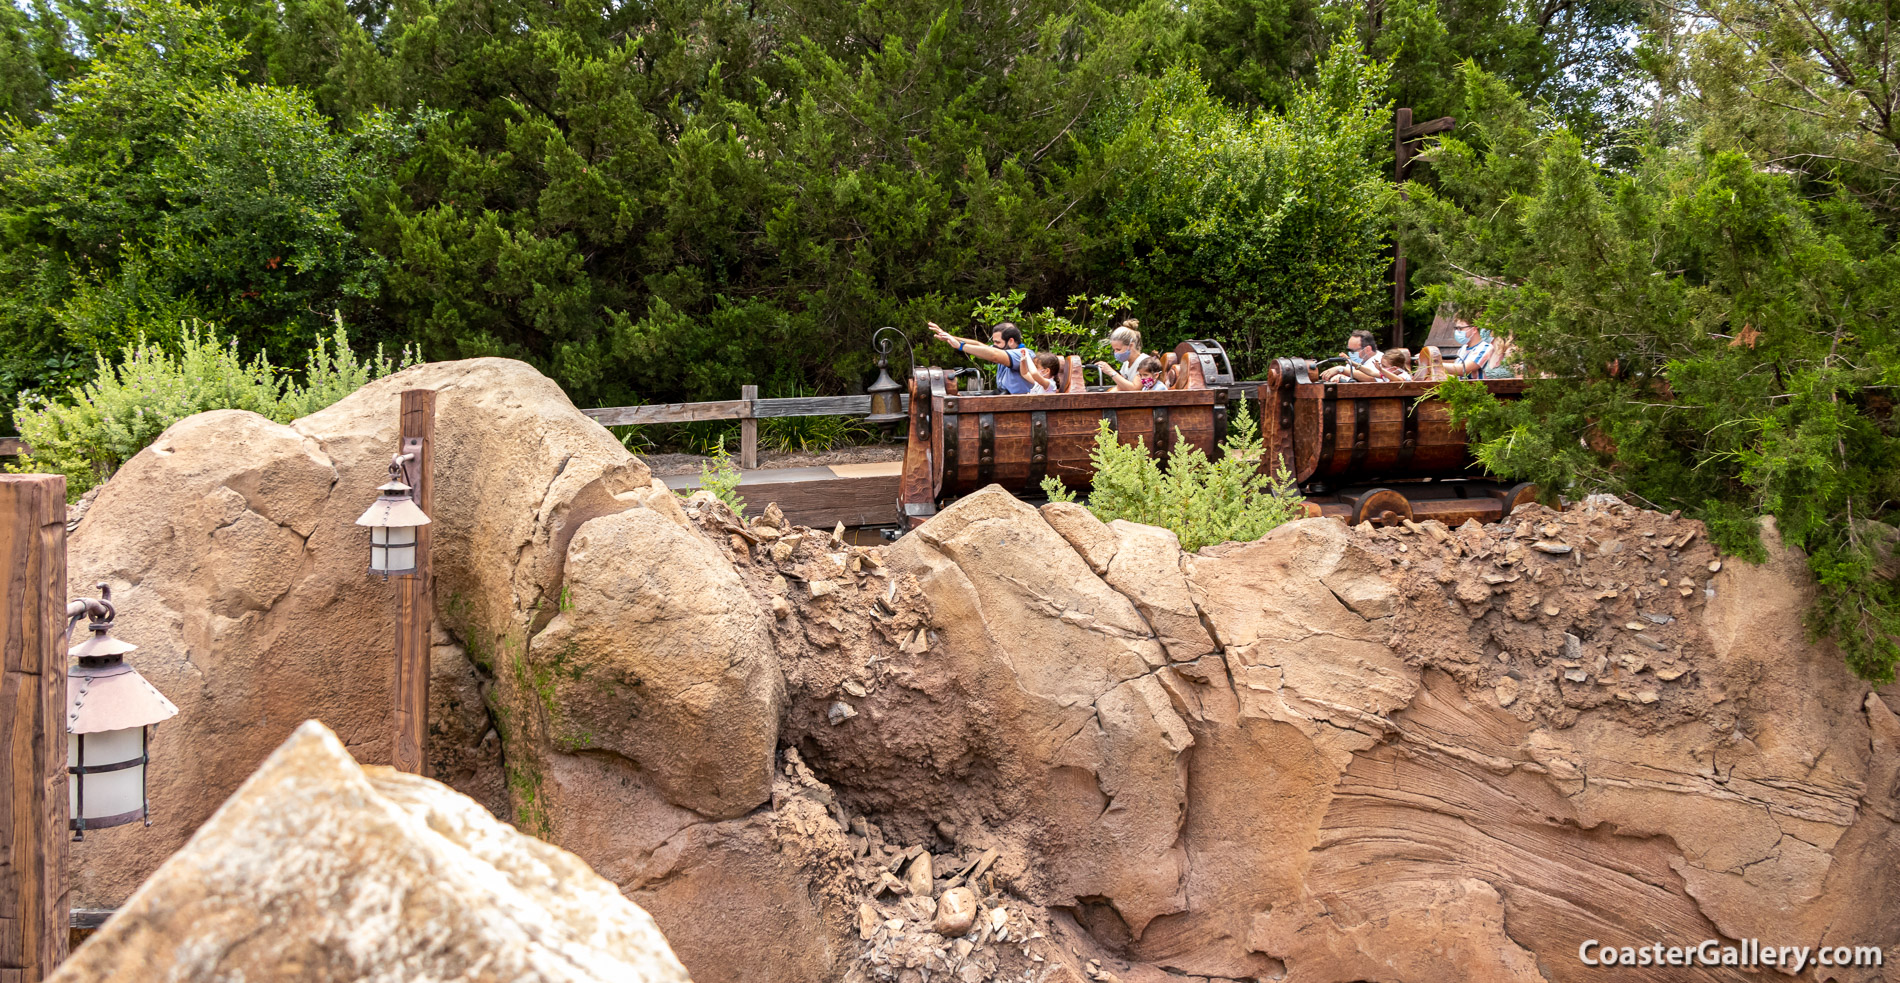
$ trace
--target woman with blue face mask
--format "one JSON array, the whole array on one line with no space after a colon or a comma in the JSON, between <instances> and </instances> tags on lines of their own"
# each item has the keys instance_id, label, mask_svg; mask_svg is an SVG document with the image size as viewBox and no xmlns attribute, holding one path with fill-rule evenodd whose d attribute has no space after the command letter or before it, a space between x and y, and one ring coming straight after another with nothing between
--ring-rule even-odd
<instances>
[{"instance_id":1,"label":"woman with blue face mask","mask_svg":"<svg viewBox=\"0 0 1900 983\"><path fill-rule=\"evenodd\" d=\"M1455 357L1446 364L1446 369L1452 377L1474 379L1481 377L1487 360L1491 354L1494 342L1492 332L1487 329L1475 329L1467 322L1461 319L1455 322L1453 337L1461 346Z\"/></svg>"},{"instance_id":2,"label":"woman with blue face mask","mask_svg":"<svg viewBox=\"0 0 1900 983\"><path fill-rule=\"evenodd\" d=\"M1109 336L1109 342L1116 364L1098 360L1096 366L1119 391L1139 390L1141 386L1136 368L1141 356L1141 337L1136 319L1125 319Z\"/></svg>"}]
</instances>

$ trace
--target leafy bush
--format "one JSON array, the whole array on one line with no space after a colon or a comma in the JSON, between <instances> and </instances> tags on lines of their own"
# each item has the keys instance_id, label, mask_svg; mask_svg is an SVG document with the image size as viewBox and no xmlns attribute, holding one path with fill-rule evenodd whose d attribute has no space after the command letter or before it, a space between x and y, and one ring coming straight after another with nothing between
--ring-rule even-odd
<instances>
[{"instance_id":1,"label":"leafy bush","mask_svg":"<svg viewBox=\"0 0 1900 983\"><path fill-rule=\"evenodd\" d=\"M1390 185L1374 162L1391 140L1391 111L1385 101L1388 65L1366 62L1351 43L1337 43L1310 85L1301 87L1284 113L1252 114L1220 102L1195 70L1174 68L1160 78L1138 82L1096 123L1090 139L1091 163L1081 170L1112 192L1105 201L1097 248L1115 283L1156 315L1143 343L1152 349L1193 337L1220 339L1243 376L1262 370L1275 357L1335 351L1351 330L1386 324Z\"/></svg>"},{"instance_id":2,"label":"leafy bush","mask_svg":"<svg viewBox=\"0 0 1900 983\"><path fill-rule=\"evenodd\" d=\"M33 452L9 471L59 473L67 476L69 496L75 498L103 480L177 420L206 410L242 408L284 423L332 404L366 383L417 361L406 349L399 365L384 357L380 348L372 359L361 362L350 347L345 326L338 316L331 339L319 339L308 355L301 385L272 366L263 352L246 362L239 353L236 339L221 340L214 329L196 322L185 324L177 353L144 339L125 348L117 365L99 357L95 380L70 390L71 406L23 395L14 412L22 436Z\"/></svg>"},{"instance_id":3,"label":"leafy bush","mask_svg":"<svg viewBox=\"0 0 1900 983\"><path fill-rule=\"evenodd\" d=\"M1085 505L1103 522L1119 519L1171 529L1188 552L1222 542L1255 540L1281 524L1304 515L1303 502L1291 475L1282 465L1270 477L1258 471L1263 449L1255 422L1243 399L1219 458L1213 460L1178 436L1164 472L1144 443L1122 444L1105 419L1100 425L1091 458L1095 471L1093 487ZM1077 500L1055 478L1045 478L1042 487L1052 502Z\"/></svg>"},{"instance_id":4,"label":"leafy bush","mask_svg":"<svg viewBox=\"0 0 1900 983\"><path fill-rule=\"evenodd\" d=\"M0 118L0 403L12 404L22 389L58 393L89 378L94 355L148 342L175 346L177 326L196 317L215 324L247 352L261 350L285 364L326 334L324 312L340 308L354 316L360 333L375 314L386 260L360 243L358 232L377 194L385 193L394 160L414 148L413 128L377 111L345 124L327 117L304 89L236 82L245 48L220 25L219 11L176 0L132 0L112 8L84 73L60 86L36 126Z\"/></svg>"}]
</instances>

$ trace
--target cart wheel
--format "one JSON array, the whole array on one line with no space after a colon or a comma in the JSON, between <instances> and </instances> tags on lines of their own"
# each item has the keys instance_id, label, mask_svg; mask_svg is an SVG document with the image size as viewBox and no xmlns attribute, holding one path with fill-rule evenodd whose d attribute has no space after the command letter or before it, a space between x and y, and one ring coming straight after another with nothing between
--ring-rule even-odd
<instances>
[{"instance_id":1,"label":"cart wheel","mask_svg":"<svg viewBox=\"0 0 1900 983\"><path fill-rule=\"evenodd\" d=\"M1523 482L1510 487L1501 494L1502 511L1501 516L1508 517L1518 506L1536 503L1540 490L1535 483Z\"/></svg>"},{"instance_id":2,"label":"cart wheel","mask_svg":"<svg viewBox=\"0 0 1900 983\"><path fill-rule=\"evenodd\" d=\"M1355 500L1350 524L1355 526L1362 522L1368 521L1381 526L1394 526L1413 518L1411 503L1402 493L1386 488L1375 488L1359 495Z\"/></svg>"}]
</instances>

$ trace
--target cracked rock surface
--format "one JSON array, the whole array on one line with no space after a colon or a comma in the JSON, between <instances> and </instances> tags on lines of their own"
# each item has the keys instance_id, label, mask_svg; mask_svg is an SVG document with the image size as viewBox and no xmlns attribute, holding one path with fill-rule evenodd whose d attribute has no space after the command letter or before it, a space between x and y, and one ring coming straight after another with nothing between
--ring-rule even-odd
<instances>
[{"instance_id":1,"label":"cracked rock surface","mask_svg":"<svg viewBox=\"0 0 1900 983\"><path fill-rule=\"evenodd\" d=\"M490 359L409 369L289 428L230 412L183 420L106 485L75 533L73 583L112 579L139 665L184 711L161 730L152 774L159 827L135 837L90 836L74 850L78 907L116 904L300 719L322 717L363 761L385 761L391 595L361 572L367 540L349 525L381 479L401 388L438 388L438 620L430 766L521 828L575 852L651 914L699 983L770 981L1385 981L1598 980L1575 956L1584 938L1630 946L1755 938L1777 945L1888 945L1900 936L1900 732L1895 689L1873 690L1805 636L1806 566L1767 530L1772 559L1761 567L1717 557L1698 523L1616 505L1561 512L1527 506L1500 524L1351 529L1326 518L1290 523L1258 541L1183 553L1171 534L1056 503L1036 510L995 487L967 496L891 547L859 547L766 513L748 523L704 493L684 502L655 489L643 466L525 365ZM1615 971L1630 980L1760 979L1758 972L1634 968ZM1872 969L1832 971L1841 982L1883 979Z\"/></svg>"},{"instance_id":2,"label":"cracked rock surface","mask_svg":"<svg viewBox=\"0 0 1900 983\"><path fill-rule=\"evenodd\" d=\"M477 803L431 780L381 767L361 767L328 729L313 721L302 724L176 854L51 978L50 983L345 983L374 980L449 980L476 983L690 983L652 919L574 856L501 824Z\"/></svg>"}]
</instances>

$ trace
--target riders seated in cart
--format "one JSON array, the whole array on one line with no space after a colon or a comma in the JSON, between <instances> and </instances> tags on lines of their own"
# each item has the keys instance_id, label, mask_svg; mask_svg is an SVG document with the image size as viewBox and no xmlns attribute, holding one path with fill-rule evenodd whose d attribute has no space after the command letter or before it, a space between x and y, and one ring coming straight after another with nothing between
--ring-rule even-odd
<instances>
[{"instance_id":1,"label":"riders seated in cart","mask_svg":"<svg viewBox=\"0 0 1900 983\"><path fill-rule=\"evenodd\" d=\"M1321 380L1329 382L1366 381L1381 381L1377 368L1381 354L1377 348L1377 341L1370 331L1360 329L1352 332L1349 336L1346 349L1339 357L1346 359L1346 363L1326 369L1321 373Z\"/></svg>"},{"instance_id":2,"label":"riders seated in cart","mask_svg":"<svg viewBox=\"0 0 1900 983\"><path fill-rule=\"evenodd\" d=\"M1030 393L1037 385L1023 374L1026 367L1033 373L1034 369L1030 364L1036 353L1024 346L1020 329L1011 322L1000 322L991 330L991 343L987 345L975 340L951 335L933 322L927 322L927 327L936 339L950 345L966 356L997 364L997 387L1009 394L1021 395Z\"/></svg>"}]
</instances>

